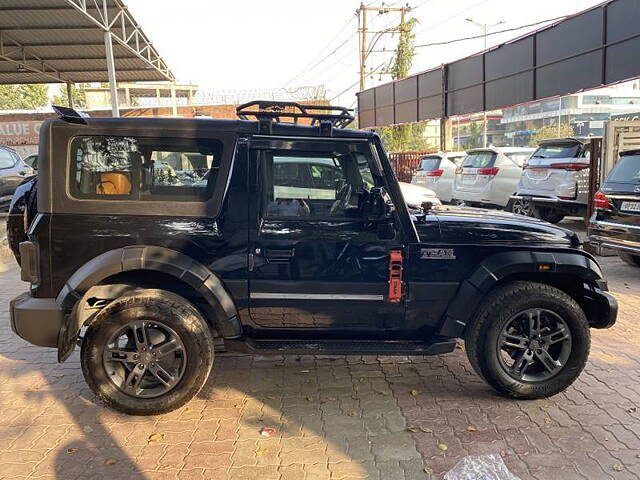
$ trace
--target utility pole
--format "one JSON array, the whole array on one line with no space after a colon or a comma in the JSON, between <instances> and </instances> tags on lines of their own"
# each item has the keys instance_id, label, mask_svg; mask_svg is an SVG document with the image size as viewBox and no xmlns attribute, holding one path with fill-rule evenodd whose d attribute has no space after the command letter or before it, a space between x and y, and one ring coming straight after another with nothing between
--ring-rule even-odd
<instances>
[{"instance_id":1,"label":"utility pole","mask_svg":"<svg viewBox=\"0 0 640 480\"><path fill-rule=\"evenodd\" d=\"M387 34L401 33L404 25L405 15L412 9L408 5L403 7L366 6L362 3L356 11L358 18L359 52L360 64L359 74L360 74L359 88L362 92L366 86L366 76L372 74L390 74L391 72L385 69L379 70L377 69L367 70L366 63L369 56L373 51L380 38ZM367 23L367 16L368 12L374 12L380 15L391 13L400 14L400 22L398 26L389 28L379 31L369 31ZM368 35L372 35L371 39Z\"/></svg>"}]
</instances>

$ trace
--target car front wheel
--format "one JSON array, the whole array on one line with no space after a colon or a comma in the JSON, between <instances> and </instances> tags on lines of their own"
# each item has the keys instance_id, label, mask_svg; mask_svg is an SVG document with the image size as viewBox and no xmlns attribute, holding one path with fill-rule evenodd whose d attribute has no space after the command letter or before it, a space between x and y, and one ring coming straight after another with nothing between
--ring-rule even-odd
<instances>
[{"instance_id":1,"label":"car front wheel","mask_svg":"<svg viewBox=\"0 0 640 480\"><path fill-rule=\"evenodd\" d=\"M83 339L81 351L81 365L86 382L99 399L116 410L133 415L152 415L164 413L177 409L186 403L198 393L208 378L213 362L213 340L209 327L197 309L184 298L168 291L148 289L137 291L114 301L104 308L90 325Z\"/></svg>"},{"instance_id":2,"label":"car front wheel","mask_svg":"<svg viewBox=\"0 0 640 480\"><path fill-rule=\"evenodd\" d=\"M588 322L580 306L569 295L554 287L540 283L517 281L499 288L489 295L483 304L475 321L468 328L465 336L466 352L475 371L500 393L514 398L533 399L552 396L564 390L575 381L585 366L590 348L590 334Z\"/></svg>"}]
</instances>

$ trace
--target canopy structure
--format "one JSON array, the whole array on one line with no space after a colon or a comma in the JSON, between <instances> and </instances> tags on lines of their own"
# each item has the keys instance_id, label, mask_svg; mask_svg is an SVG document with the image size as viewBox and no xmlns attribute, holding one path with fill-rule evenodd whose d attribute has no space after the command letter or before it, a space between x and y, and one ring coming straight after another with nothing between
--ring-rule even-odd
<instances>
[{"instance_id":1,"label":"canopy structure","mask_svg":"<svg viewBox=\"0 0 640 480\"><path fill-rule=\"evenodd\" d=\"M112 108L114 116L118 115L116 89L116 80L125 82L138 81L175 81L173 74L121 0L0 0L0 84L35 83L56 83L109 82L111 88Z\"/></svg>"}]
</instances>

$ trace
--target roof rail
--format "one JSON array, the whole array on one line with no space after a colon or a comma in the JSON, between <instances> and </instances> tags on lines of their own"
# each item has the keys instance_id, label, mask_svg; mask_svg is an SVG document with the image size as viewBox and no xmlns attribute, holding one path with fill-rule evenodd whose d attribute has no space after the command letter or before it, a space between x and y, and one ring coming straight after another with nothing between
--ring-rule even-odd
<instances>
[{"instance_id":1,"label":"roof rail","mask_svg":"<svg viewBox=\"0 0 640 480\"><path fill-rule=\"evenodd\" d=\"M88 124L84 117L88 117L88 115L79 113L72 108L53 105L52 108L59 118L70 123L79 124Z\"/></svg>"},{"instance_id":2,"label":"roof rail","mask_svg":"<svg viewBox=\"0 0 640 480\"><path fill-rule=\"evenodd\" d=\"M252 117L260 121L260 133L271 133L272 123L281 122L283 118L291 119L290 123L297 124L299 119L303 118L310 119L312 126L319 126L321 135L331 135L333 127L343 128L353 121L354 117L350 112L354 111L345 107L326 105L308 105L295 102L273 101L266 101L258 100L245 103L236 107L236 114L240 119L248 120Z\"/></svg>"}]
</instances>

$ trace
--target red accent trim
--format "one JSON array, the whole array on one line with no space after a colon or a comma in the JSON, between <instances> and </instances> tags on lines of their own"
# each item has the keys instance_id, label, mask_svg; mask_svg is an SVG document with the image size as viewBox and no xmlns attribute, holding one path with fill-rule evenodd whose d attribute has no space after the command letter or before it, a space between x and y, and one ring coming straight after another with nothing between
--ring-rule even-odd
<instances>
[{"instance_id":1,"label":"red accent trim","mask_svg":"<svg viewBox=\"0 0 640 480\"><path fill-rule=\"evenodd\" d=\"M441 169L436 170L426 171L425 175L431 177L439 177L443 174L443 170Z\"/></svg>"},{"instance_id":2,"label":"red accent trim","mask_svg":"<svg viewBox=\"0 0 640 480\"><path fill-rule=\"evenodd\" d=\"M391 250L389 253L389 288L387 300L390 303L400 303L402 296L402 282L403 260L402 252L399 250Z\"/></svg>"},{"instance_id":3,"label":"red accent trim","mask_svg":"<svg viewBox=\"0 0 640 480\"><path fill-rule=\"evenodd\" d=\"M479 168L477 172L478 175L482 175L493 176L497 175L498 171L499 171L499 167L490 167L486 168Z\"/></svg>"}]
</instances>

